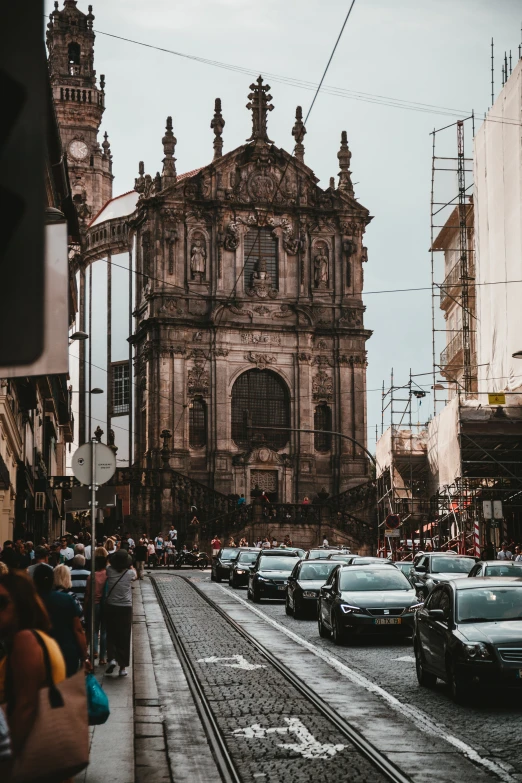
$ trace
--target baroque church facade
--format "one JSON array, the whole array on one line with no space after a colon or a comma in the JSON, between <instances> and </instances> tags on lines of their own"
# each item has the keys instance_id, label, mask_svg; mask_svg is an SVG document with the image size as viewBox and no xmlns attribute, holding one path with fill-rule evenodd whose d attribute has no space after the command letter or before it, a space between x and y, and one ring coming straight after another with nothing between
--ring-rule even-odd
<instances>
[{"instance_id":1,"label":"baroque church facade","mask_svg":"<svg viewBox=\"0 0 522 783\"><path fill-rule=\"evenodd\" d=\"M305 159L305 133L301 107L297 107L291 154L268 138L268 116L274 105L261 76L251 85L247 106L252 118L252 135L237 149L224 153L225 122L220 100L216 98L209 134L209 162L197 170L178 174L173 120L168 116L163 137L163 170L152 177L141 162L134 192L112 200L112 158L107 139L99 146L97 136L104 105L103 76L98 88L93 67L92 8L86 16L77 9L75 0L65 0L64 9L51 18L49 52L54 95L64 140L73 159L73 190L84 228L84 264L118 251L128 253L132 279L131 374L133 419L130 423L131 463L137 471L170 469L225 495L244 495L247 500L264 489L274 502L301 502L307 495L311 500L324 488L331 496L369 480L369 463L361 446L366 446L366 342L372 333L364 326L363 266L368 257L363 237L371 215L355 198L351 175L351 153L343 130L337 155L340 175L323 189Z\"/></svg>"}]
</instances>

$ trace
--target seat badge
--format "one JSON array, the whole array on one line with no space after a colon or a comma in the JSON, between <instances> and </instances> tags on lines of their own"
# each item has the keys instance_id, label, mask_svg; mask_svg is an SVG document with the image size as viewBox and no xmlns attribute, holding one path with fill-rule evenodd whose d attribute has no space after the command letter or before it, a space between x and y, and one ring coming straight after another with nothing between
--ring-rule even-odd
<instances>
[{"instance_id":1,"label":"seat badge","mask_svg":"<svg viewBox=\"0 0 522 783\"><path fill-rule=\"evenodd\" d=\"M389 610L385 609L384 610L384 615L389 615Z\"/></svg>"}]
</instances>

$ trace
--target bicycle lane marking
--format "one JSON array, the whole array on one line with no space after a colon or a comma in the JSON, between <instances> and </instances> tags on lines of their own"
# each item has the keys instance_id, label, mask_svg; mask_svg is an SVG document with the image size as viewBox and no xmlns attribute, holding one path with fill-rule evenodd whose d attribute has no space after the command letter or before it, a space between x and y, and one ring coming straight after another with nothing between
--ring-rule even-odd
<instances>
[{"instance_id":1,"label":"bicycle lane marking","mask_svg":"<svg viewBox=\"0 0 522 783\"><path fill-rule=\"evenodd\" d=\"M434 733L456 749L470 760L496 775L506 783L518 783L518 777L514 777L501 765L481 755L471 746L451 733L445 726L434 721L425 713L417 708L404 703L380 686L373 682L344 663L334 656L322 650L279 623L244 599L219 584L214 586L258 616L264 621L322 660L351 682L380 697L395 711L411 721L423 732L430 735Z\"/></svg>"}]
</instances>

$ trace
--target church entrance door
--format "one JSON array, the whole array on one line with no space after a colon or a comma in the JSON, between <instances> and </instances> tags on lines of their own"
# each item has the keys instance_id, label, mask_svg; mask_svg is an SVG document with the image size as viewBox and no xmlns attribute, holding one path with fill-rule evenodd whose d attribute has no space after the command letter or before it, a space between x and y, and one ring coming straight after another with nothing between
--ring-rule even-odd
<instances>
[{"instance_id":1,"label":"church entrance door","mask_svg":"<svg viewBox=\"0 0 522 783\"><path fill-rule=\"evenodd\" d=\"M271 503L278 503L278 474L277 470L250 470L250 490L251 498L255 497L257 490L265 491L266 492Z\"/></svg>"}]
</instances>

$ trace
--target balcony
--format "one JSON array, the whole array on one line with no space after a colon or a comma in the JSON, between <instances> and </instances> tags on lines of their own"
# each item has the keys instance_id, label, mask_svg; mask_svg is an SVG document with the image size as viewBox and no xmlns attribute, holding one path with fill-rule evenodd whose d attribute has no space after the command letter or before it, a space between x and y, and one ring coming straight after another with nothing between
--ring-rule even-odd
<instances>
[{"instance_id":1,"label":"balcony","mask_svg":"<svg viewBox=\"0 0 522 783\"><path fill-rule=\"evenodd\" d=\"M443 368L450 364L463 349L463 335L461 331L458 331L451 339L444 350L440 353L440 366Z\"/></svg>"},{"instance_id":2,"label":"balcony","mask_svg":"<svg viewBox=\"0 0 522 783\"><path fill-rule=\"evenodd\" d=\"M462 263L460 259L454 265L444 280L440 288L440 305L441 309L444 309L448 299L451 301L451 297L456 297L459 293L459 289L461 284L462 268Z\"/></svg>"}]
</instances>

